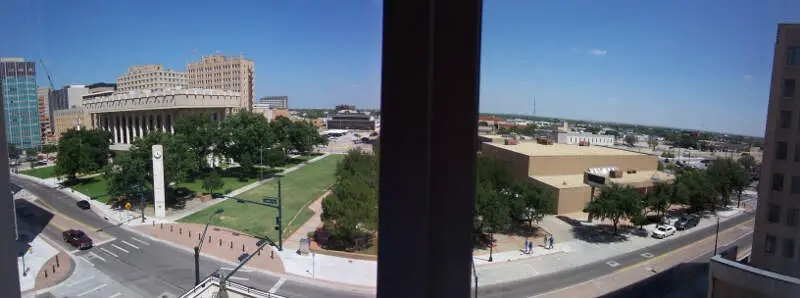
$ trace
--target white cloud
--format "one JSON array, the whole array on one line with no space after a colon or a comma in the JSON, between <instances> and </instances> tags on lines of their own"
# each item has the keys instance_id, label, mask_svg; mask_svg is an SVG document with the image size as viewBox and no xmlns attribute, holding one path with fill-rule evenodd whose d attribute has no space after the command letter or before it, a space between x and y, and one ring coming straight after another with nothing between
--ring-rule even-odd
<instances>
[{"instance_id":1,"label":"white cloud","mask_svg":"<svg viewBox=\"0 0 800 298\"><path fill-rule=\"evenodd\" d=\"M608 52L607 50L599 49L591 49L593 50L589 50L589 53L596 56L602 56L607 54Z\"/></svg>"},{"instance_id":2,"label":"white cloud","mask_svg":"<svg viewBox=\"0 0 800 298\"><path fill-rule=\"evenodd\" d=\"M746 80L749 80L753 78L753 75L748 74L744 74L743 76L742 74L742 78Z\"/></svg>"}]
</instances>

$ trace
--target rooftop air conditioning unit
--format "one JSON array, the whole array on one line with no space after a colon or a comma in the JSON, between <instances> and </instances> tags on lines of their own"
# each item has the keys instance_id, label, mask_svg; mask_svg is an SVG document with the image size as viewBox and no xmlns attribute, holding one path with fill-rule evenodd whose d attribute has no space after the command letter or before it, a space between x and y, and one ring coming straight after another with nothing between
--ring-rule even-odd
<instances>
[{"instance_id":1,"label":"rooftop air conditioning unit","mask_svg":"<svg viewBox=\"0 0 800 298\"><path fill-rule=\"evenodd\" d=\"M617 170L613 170L609 172L611 178L621 178L623 177L623 173L621 171Z\"/></svg>"}]
</instances>

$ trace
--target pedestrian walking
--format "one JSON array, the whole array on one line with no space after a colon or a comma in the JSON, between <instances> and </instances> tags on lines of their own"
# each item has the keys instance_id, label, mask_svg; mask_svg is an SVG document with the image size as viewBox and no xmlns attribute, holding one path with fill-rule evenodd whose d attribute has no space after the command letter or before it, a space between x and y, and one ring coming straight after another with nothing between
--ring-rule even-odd
<instances>
[{"instance_id":1,"label":"pedestrian walking","mask_svg":"<svg viewBox=\"0 0 800 298\"><path fill-rule=\"evenodd\" d=\"M528 244L529 240L525 239L524 243L523 252L524 254L528 254Z\"/></svg>"},{"instance_id":2,"label":"pedestrian walking","mask_svg":"<svg viewBox=\"0 0 800 298\"><path fill-rule=\"evenodd\" d=\"M543 245L546 249L548 245L548 234L545 234L544 237L544 241Z\"/></svg>"},{"instance_id":3,"label":"pedestrian walking","mask_svg":"<svg viewBox=\"0 0 800 298\"><path fill-rule=\"evenodd\" d=\"M532 254L533 248L533 242L531 241L529 242L528 243L528 254Z\"/></svg>"},{"instance_id":4,"label":"pedestrian walking","mask_svg":"<svg viewBox=\"0 0 800 298\"><path fill-rule=\"evenodd\" d=\"M550 237L549 238L549 248L552 249L553 247L554 242L554 238L552 236Z\"/></svg>"}]
</instances>

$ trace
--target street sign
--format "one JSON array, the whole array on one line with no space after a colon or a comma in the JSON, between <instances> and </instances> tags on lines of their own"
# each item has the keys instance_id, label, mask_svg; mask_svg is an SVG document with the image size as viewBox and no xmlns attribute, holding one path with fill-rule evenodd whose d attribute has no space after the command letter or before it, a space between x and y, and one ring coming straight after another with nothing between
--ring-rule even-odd
<instances>
[{"instance_id":1,"label":"street sign","mask_svg":"<svg viewBox=\"0 0 800 298\"><path fill-rule=\"evenodd\" d=\"M129 202L125 204L124 207L126 210L130 210L132 206L130 203L131 202Z\"/></svg>"},{"instance_id":2,"label":"street sign","mask_svg":"<svg viewBox=\"0 0 800 298\"><path fill-rule=\"evenodd\" d=\"M277 205L277 199L275 198L271 198L267 197L263 199L264 202L268 204Z\"/></svg>"}]
</instances>

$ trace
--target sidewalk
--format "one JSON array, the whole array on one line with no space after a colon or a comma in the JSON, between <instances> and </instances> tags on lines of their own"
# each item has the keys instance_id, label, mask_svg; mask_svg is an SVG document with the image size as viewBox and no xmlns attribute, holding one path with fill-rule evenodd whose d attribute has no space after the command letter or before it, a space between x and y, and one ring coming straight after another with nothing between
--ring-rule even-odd
<instances>
[{"instance_id":1,"label":"sidewalk","mask_svg":"<svg viewBox=\"0 0 800 298\"><path fill-rule=\"evenodd\" d=\"M57 249L37 236L31 242L27 243L21 241L17 241L19 250L24 251L24 256L17 256L18 265L18 269L21 291L27 291L35 289L38 278L43 269L48 271L49 260L60 253ZM23 270L27 271L23 276ZM23 268L23 257L25 266ZM22 231L21 234L28 234Z\"/></svg>"},{"instance_id":2,"label":"sidewalk","mask_svg":"<svg viewBox=\"0 0 800 298\"><path fill-rule=\"evenodd\" d=\"M306 238L309 232L314 232L318 227L322 226L321 213L322 215L322 202L324 198L331 194L331 190L329 190L323 194L309 205L307 208L313 211L314 215L302 225L284 242L284 246L291 247L295 250L300 247L300 240Z\"/></svg>"},{"instance_id":3,"label":"sidewalk","mask_svg":"<svg viewBox=\"0 0 800 298\"><path fill-rule=\"evenodd\" d=\"M513 256L501 255L505 258L495 256L493 263L484 262L485 258L476 256L475 260L480 286L510 282L525 278L554 273L568 269L611 258L629 252L660 244L663 240L648 237L655 225L645 226L648 236L626 235L628 239L623 241L598 241L593 243L591 238L587 240L577 239L561 241L557 235L553 250L557 253L547 257L541 257L549 253L537 254L537 250L542 252L542 248L534 248L534 256ZM674 237L680 237L686 234L695 232L712 225L716 225L716 220L712 218L703 218L697 226L687 231L680 231ZM740 214L744 210L738 209L720 213L720 221L723 222Z\"/></svg>"},{"instance_id":4,"label":"sidewalk","mask_svg":"<svg viewBox=\"0 0 800 298\"><path fill-rule=\"evenodd\" d=\"M662 271L679 264L688 262L714 250L714 236L709 236L698 242L644 262L622 269L610 274L564 288L535 296L545 298L554 297L599 297L645 279ZM751 226L747 226L754 221L750 220L742 224L737 228L733 228L720 232L719 237L720 246L724 247L753 232Z\"/></svg>"},{"instance_id":5,"label":"sidewalk","mask_svg":"<svg viewBox=\"0 0 800 298\"><path fill-rule=\"evenodd\" d=\"M209 226L201 253L205 255L210 255L221 259L238 263L238 257L245 253L252 253L257 247L259 239L224 227ZM134 230L160 240L164 240L191 249L198 244L204 228L203 224L179 223L173 224L150 224L131 228ZM266 246L260 253L251 259L245 267L255 268L278 273L285 273L284 266L280 258L273 254L270 246Z\"/></svg>"}]
</instances>

